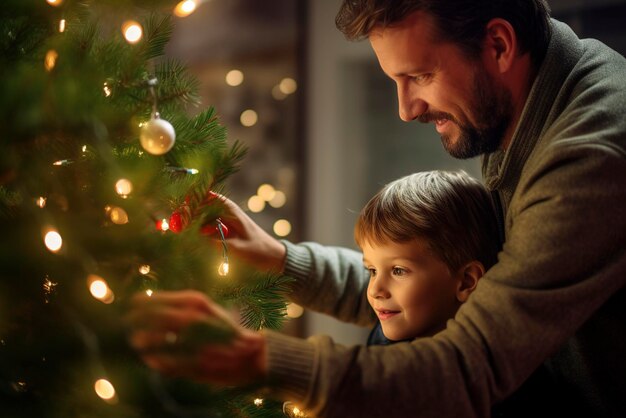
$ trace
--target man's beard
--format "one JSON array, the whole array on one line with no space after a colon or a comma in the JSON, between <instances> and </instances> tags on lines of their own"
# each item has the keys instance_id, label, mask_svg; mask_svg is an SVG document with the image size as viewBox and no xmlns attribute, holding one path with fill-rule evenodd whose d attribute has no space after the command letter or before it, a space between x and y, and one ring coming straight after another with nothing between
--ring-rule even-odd
<instances>
[{"instance_id":1,"label":"man's beard","mask_svg":"<svg viewBox=\"0 0 626 418\"><path fill-rule=\"evenodd\" d=\"M442 134L441 139L444 149L453 157L460 159L468 159L479 155L493 152L497 150L502 142L505 133L512 119L513 108L511 94L507 89L496 85L484 71L477 71L474 86L471 104L478 126L472 125L468 122L463 124L450 114L442 112L426 113L417 118L420 122L425 123L442 119L447 119L458 126L460 130L459 138L454 142L449 135Z\"/></svg>"}]
</instances>

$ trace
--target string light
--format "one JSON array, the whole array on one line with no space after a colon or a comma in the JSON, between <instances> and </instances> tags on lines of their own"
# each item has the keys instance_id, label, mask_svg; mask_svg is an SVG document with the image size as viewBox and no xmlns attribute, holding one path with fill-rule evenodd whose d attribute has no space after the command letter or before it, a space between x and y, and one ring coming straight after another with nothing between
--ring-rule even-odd
<instances>
[{"instance_id":1,"label":"string light","mask_svg":"<svg viewBox=\"0 0 626 418\"><path fill-rule=\"evenodd\" d=\"M259 398L255 398L257 399L254 399L254 405L258 407L262 406L263 404L263 399Z\"/></svg>"},{"instance_id":2,"label":"string light","mask_svg":"<svg viewBox=\"0 0 626 418\"><path fill-rule=\"evenodd\" d=\"M112 91L107 82L104 82L103 86L103 90L105 95L105 97L110 97L112 93Z\"/></svg>"},{"instance_id":3,"label":"string light","mask_svg":"<svg viewBox=\"0 0 626 418\"><path fill-rule=\"evenodd\" d=\"M166 170L173 173L182 173L187 174L194 175L199 173L199 170L195 168L175 167L169 166L164 169Z\"/></svg>"},{"instance_id":4,"label":"string light","mask_svg":"<svg viewBox=\"0 0 626 418\"><path fill-rule=\"evenodd\" d=\"M45 207L47 202L47 198L42 196L36 199L36 204L38 207L43 208Z\"/></svg>"},{"instance_id":5,"label":"string light","mask_svg":"<svg viewBox=\"0 0 626 418\"><path fill-rule=\"evenodd\" d=\"M81 149L82 153L86 153L87 149L87 145L83 145Z\"/></svg>"},{"instance_id":6,"label":"string light","mask_svg":"<svg viewBox=\"0 0 626 418\"><path fill-rule=\"evenodd\" d=\"M48 4L49 4L56 7L61 5L63 1L64 0L46 0Z\"/></svg>"},{"instance_id":7,"label":"string light","mask_svg":"<svg viewBox=\"0 0 626 418\"><path fill-rule=\"evenodd\" d=\"M216 221L221 242L222 246L222 261L218 269L218 273L220 276L224 276L228 275L229 271L228 250L224 234L222 223L219 217Z\"/></svg>"},{"instance_id":8,"label":"string light","mask_svg":"<svg viewBox=\"0 0 626 418\"><path fill-rule=\"evenodd\" d=\"M55 67L58 56L58 55L57 51L52 49L47 52L44 61L44 65L45 69L49 72Z\"/></svg>"},{"instance_id":9,"label":"string light","mask_svg":"<svg viewBox=\"0 0 626 418\"><path fill-rule=\"evenodd\" d=\"M276 191L272 185L268 184L263 184L258 187L257 191L257 195L262 199L266 201L269 201L273 199L276 193Z\"/></svg>"},{"instance_id":10,"label":"string light","mask_svg":"<svg viewBox=\"0 0 626 418\"><path fill-rule=\"evenodd\" d=\"M197 9L197 4L195 0L183 0L176 5L174 9L174 14L178 17L185 17L193 13Z\"/></svg>"},{"instance_id":11,"label":"string light","mask_svg":"<svg viewBox=\"0 0 626 418\"><path fill-rule=\"evenodd\" d=\"M280 91L286 95L292 94L296 91L297 87L297 84L295 80L291 78L283 78L279 84L279 87Z\"/></svg>"},{"instance_id":12,"label":"string light","mask_svg":"<svg viewBox=\"0 0 626 418\"><path fill-rule=\"evenodd\" d=\"M251 211L255 213L261 212L265 207L265 202L263 199L256 195L254 195L248 199L247 205L250 211Z\"/></svg>"},{"instance_id":13,"label":"string light","mask_svg":"<svg viewBox=\"0 0 626 418\"><path fill-rule=\"evenodd\" d=\"M280 90L280 85L275 85L272 89L272 96L277 100L283 100L288 96Z\"/></svg>"},{"instance_id":14,"label":"string light","mask_svg":"<svg viewBox=\"0 0 626 418\"><path fill-rule=\"evenodd\" d=\"M47 276L44 280L43 286L45 303L49 303L50 299L49 298L54 292L56 287L59 283L52 282Z\"/></svg>"},{"instance_id":15,"label":"string light","mask_svg":"<svg viewBox=\"0 0 626 418\"><path fill-rule=\"evenodd\" d=\"M125 179L122 178L117 181L115 185L116 192L123 198L127 198L130 193L132 192L132 188L133 188L132 184L129 180Z\"/></svg>"},{"instance_id":16,"label":"string light","mask_svg":"<svg viewBox=\"0 0 626 418\"><path fill-rule=\"evenodd\" d=\"M114 387L108 380L104 379L98 379L94 385L94 389L97 395L102 399L109 403L115 403L116 399L116 392Z\"/></svg>"},{"instance_id":17,"label":"string light","mask_svg":"<svg viewBox=\"0 0 626 418\"><path fill-rule=\"evenodd\" d=\"M251 127L255 125L256 124L258 120L258 116L256 112L255 111L251 109L246 109L248 110L243 111L241 115L240 116L240 122L243 126L247 127Z\"/></svg>"},{"instance_id":18,"label":"string light","mask_svg":"<svg viewBox=\"0 0 626 418\"><path fill-rule=\"evenodd\" d=\"M244 75L242 71L235 69L229 71L226 75L225 80L228 85L233 87L241 85L244 80Z\"/></svg>"},{"instance_id":19,"label":"string light","mask_svg":"<svg viewBox=\"0 0 626 418\"><path fill-rule=\"evenodd\" d=\"M288 235L291 231L291 226L290 222L284 219L279 219L281 220L278 220L274 223L273 228L274 233L278 236L284 237Z\"/></svg>"},{"instance_id":20,"label":"string light","mask_svg":"<svg viewBox=\"0 0 626 418\"><path fill-rule=\"evenodd\" d=\"M62 33L65 31L66 25L66 21L65 19L61 19L59 22L59 32Z\"/></svg>"},{"instance_id":21,"label":"string light","mask_svg":"<svg viewBox=\"0 0 626 418\"><path fill-rule=\"evenodd\" d=\"M164 231L164 232L169 230L169 224L167 219L165 218L164 218L157 223L157 227L162 231Z\"/></svg>"},{"instance_id":22,"label":"string light","mask_svg":"<svg viewBox=\"0 0 626 418\"><path fill-rule=\"evenodd\" d=\"M286 307L286 312L288 317L291 318L297 318L303 315L304 311L303 307L297 304L293 303L288 303Z\"/></svg>"},{"instance_id":23,"label":"string light","mask_svg":"<svg viewBox=\"0 0 626 418\"><path fill-rule=\"evenodd\" d=\"M153 290L149 289L148 288L145 292L149 298L150 297L151 297L153 293Z\"/></svg>"},{"instance_id":24,"label":"string light","mask_svg":"<svg viewBox=\"0 0 626 418\"><path fill-rule=\"evenodd\" d=\"M141 265L138 270L139 270L140 274L145 275L149 274L151 270L151 268L149 265L145 264L143 265Z\"/></svg>"},{"instance_id":25,"label":"string light","mask_svg":"<svg viewBox=\"0 0 626 418\"><path fill-rule=\"evenodd\" d=\"M129 222L128 215L124 209L116 206L105 206L105 212L112 222L117 225L123 225Z\"/></svg>"},{"instance_id":26,"label":"string light","mask_svg":"<svg viewBox=\"0 0 626 418\"><path fill-rule=\"evenodd\" d=\"M95 298L106 304L110 304L114 301L115 297L113 292L110 288L107 283L103 278L99 276L94 274L90 274L87 278L87 282L91 295Z\"/></svg>"},{"instance_id":27,"label":"string light","mask_svg":"<svg viewBox=\"0 0 626 418\"><path fill-rule=\"evenodd\" d=\"M229 264L227 261L223 261L218 268L218 274L221 276L227 276L229 272Z\"/></svg>"},{"instance_id":28,"label":"string light","mask_svg":"<svg viewBox=\"0 0 626 418\"><path fill-rule=\"evenodd\" d=\"M51 229L45 234L44 239L45 246L52 252L55 253L61 249L63 242L61 235L55 230Z\"/></svg>"},{"instance_id":29,"label":"string light","mask_svg":"<svg viewBox=\"0 0 626 418\"><path fill-rule=\"evenodd\" d=\"M132 20L130 20L123 23L122 28L122 32L125 38L128 43L133 44L138 43L142 39L143 35L143 29L141 25L137 22Z\"/></svg>"},{"instance_id":30,"label":"string light","mask_svg":"<svg viewBox=\"0 0 626 418\"><path fill-rule=\"evenodd\" d=\"M64 160L59 160L54 162L53 165L56 166L66 166L72 164L73 164L73 160L69 159L62 159Z\"/></svg>"},{"instance_id":31,"label":"string light","mask_svg":"<svg viewBox=\"0 0 626 418\"><path fill-rule=\"evenodd\" d=\"M292 402L288 401L284 403L283 404L283 413L288 416L291 417L306 417L306 414L299 407L295 406Z\"/></svg>"},{"instance_id":32,"label":"string light","mask_svg":"<svg viewBox=\"0 0 626 418\"><path fill-rule=\"evenodd\" d=\"M276 190L274 197L268 202L271 206L275 208L279 208L283 206L286 202L286 196L284 192Z\"/></svg>"}]
</instances>

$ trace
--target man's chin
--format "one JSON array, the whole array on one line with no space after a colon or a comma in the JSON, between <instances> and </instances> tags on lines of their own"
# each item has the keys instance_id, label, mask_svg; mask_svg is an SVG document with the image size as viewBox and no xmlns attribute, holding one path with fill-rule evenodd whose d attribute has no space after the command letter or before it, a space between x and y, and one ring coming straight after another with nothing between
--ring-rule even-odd
<instances>
[{"instance_id":1,"label":"man's chin","mask_svg":"<svg viewBox=\"0 0 626 418\"><path fill-rule=\"evenodd\" d=\"M450 137L441 135L442 144L447 153L454 158L459 159L467 159L472 158L477 156L481 153L469 144L467 140L462 138L455 140L450 139Z\"/></svg>"}]
</instances>

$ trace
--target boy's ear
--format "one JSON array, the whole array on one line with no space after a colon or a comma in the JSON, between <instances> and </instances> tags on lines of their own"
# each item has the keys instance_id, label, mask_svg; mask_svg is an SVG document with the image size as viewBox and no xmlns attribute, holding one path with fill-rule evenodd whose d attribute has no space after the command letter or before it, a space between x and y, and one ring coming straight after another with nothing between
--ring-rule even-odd
<instances>
[{"instance_id":1,"label":"boy's ear","mask_svg":"<svg viewBox=\"0 0 626 418\"><path fill-rule=\"evenodd\" d=\"M484 266L478 260L474 260L461 267L459 272L461 275L458 285L456 295L458 301L462 303L466 302L470 295L475 289L480 278L484 275L485 271Z\"/></svg>"}]
</instances>

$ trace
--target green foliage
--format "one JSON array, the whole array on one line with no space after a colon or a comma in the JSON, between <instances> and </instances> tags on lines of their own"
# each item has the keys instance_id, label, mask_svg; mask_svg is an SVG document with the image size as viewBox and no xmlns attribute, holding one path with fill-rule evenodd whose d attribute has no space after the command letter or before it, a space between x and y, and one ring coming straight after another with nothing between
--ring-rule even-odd
<instances>
[{"instance_id":1,"label":"green foliage","mask_svg":"<svg viewBox=\"0 0 626 418\"><path fill-rule=\"evenodd\" d=\"M225 130L210 107L190 118L187 108L199 105L198 83L181 63L161 57L174 26L169 12L175 1L87 1L65 0L60 7L52 7L42 0L7 0L0 11L0 118L4 130L0 142L0 226L4 235L0 243L0 416L85 417L222 416L278 416L276 405L267 399L263 407L252 404L249 391L229 391L162 378L144 367L127 344L122 322L127 300L135 291L194 288L210 293L214 298L243 306L243 324L252 328L278 328L283 320L288 279L263 275L246 279L243 267L231 282L216 274L222 255L199 230L222 215L219 202L206 199L208 190L223 191L226 179L238 169L246 150L239 141L228 142ZM172 123L177 134L174 148L161 157L147 153L139 143L140 123L146 123L153 111L153 96L147 82L156 76L155 92L160 117ZM145 38L136 45L127 44L119 30L122 17L141 21ZM189 343L228 338L231 330L217 325L196 331L187 337ZM156 231L155 222L175 212L183 213L186 226L180 233ZM108 403L97 397L92 387L98 378L107 378L117 388L116 402ZM88 286L98 276L106 281L115 299L106 304L91 296ZM56 253L45 248L43 237L52 228L64 238L62 248ZM126 178L133 186L128 196L116 193L116 181ZM67 20L64 33L57 30L60 18ZM150 266L149 273L139 267Z\"/></svg>"}]
</instances>

